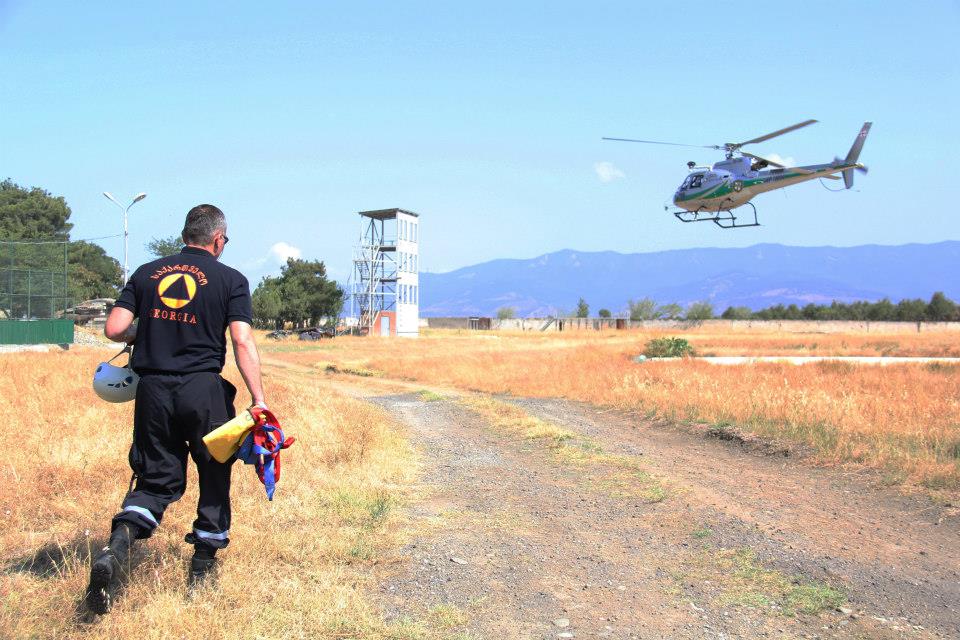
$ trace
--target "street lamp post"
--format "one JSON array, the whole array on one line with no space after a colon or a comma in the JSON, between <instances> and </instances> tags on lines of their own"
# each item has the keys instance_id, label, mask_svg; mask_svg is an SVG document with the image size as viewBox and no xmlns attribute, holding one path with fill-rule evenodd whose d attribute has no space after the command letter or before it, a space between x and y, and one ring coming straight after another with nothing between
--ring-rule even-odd
<instances>
[{"instance_id":1,"label":"street lamp post","mask_svg":"<svg viewBox=\"0 0 960 640\"><path fill-rule=\"evenodd\" d=\"M103 195L123 210L124 242L123 282L124 286L128 278L128 212L131 207L138 202L144 199L148 195L145 193L140 193L134 197L133 201L125 207L108 192L103 192Z\"/></svg>"}]
</instances>

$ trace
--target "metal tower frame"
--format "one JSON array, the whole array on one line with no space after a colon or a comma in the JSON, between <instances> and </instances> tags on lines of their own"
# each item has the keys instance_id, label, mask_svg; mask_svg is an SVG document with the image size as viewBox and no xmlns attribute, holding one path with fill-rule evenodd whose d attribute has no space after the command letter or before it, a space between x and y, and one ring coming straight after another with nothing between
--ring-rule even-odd
<instances>
[{"instance_id":1,"label":"metal tower frame","mask_svg":"<svg viewBox=\"0 0 960 640\"><path fill-rule=\"evenodd\" d=\"M394 235L387 237L387 222L397 220L397 208L384 210L361 211L361 233L359 242L354 249L351 306L356 305L351 315L358 318L358 326L361 332L371 335L377 316L384 311L395 311L396 303L397 270L396 249L396 223L389 231Z\"/></svg>"}]
</instances>

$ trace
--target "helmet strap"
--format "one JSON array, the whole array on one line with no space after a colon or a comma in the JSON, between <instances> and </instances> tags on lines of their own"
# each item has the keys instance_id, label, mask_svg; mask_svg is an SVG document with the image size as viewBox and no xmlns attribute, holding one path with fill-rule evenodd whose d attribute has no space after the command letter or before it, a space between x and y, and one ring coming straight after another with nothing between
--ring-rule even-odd
<instances>
[{"instance_id":1,"label":"helmet strap","mask_svg":"<svg viewBox=\"0 0 960 640\"><path fill-rule=\"evenodd\" d=\"M128 359L127 368L130 368L132 357L133 346L128 344L122 349L122 350L107 361L107 363L110 363L117 358L125 353L129 354Z\"/></svg>"}]
</instances>

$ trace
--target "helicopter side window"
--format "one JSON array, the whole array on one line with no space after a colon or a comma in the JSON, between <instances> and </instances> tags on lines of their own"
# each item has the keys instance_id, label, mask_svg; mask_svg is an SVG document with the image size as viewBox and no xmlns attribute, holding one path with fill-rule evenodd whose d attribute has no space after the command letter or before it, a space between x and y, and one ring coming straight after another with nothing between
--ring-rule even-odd
<instances>
[{"instance_id":1,"label":"helicopter side window","mask_svg":"<svg viewBox=\"0 0 960 640\"><path fill-rule=\"evenodd\" d=\"M690 178L690 182L687 188L697 188L702 186L703 174L698 174Z\"/></svg>"}]
</instances>

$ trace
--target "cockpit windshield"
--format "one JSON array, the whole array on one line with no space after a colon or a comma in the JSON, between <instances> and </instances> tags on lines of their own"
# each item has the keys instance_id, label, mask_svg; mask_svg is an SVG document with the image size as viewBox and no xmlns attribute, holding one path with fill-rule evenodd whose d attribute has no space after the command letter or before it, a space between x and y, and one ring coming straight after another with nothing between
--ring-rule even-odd
<instances>
[{"instance_id":1,"label":"cockpit windshield","mask_svg":"<svg viewBox=\"0 0 960 640\"><path fill-rule=\"evenodd\" d=\"M701 186L704 177L704 173L690 174L684 181L680 188L684 190L686 189L697 188Z\"/></svg>"}]
</instances>

